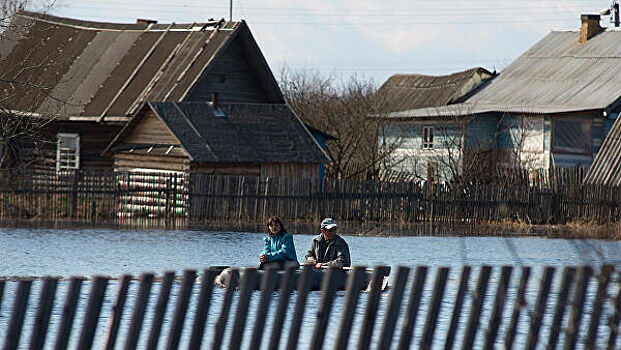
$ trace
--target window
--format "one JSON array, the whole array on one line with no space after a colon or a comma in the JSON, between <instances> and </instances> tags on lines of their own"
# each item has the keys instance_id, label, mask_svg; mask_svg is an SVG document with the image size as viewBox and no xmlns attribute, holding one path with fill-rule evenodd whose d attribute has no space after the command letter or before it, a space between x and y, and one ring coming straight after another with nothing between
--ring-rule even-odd
<instances>
[{"instance_id":1,"label":"window","mask_svg":"<svg viewBox=\"0 0 621 350\"><path fill-rule=\"evenodd\" d=\"M74 134L60 133L58 136L57 145L56 168L58 172L65 170L79 169L80 153L80 139L79 134Z\"/></svg>"},{"instance_id":2,"label":"window","mask_svg":"<svg viewBox=\"0 0 621 350\"><path fill-rule=\"evenodd\" d=\"M593 141L591 119L567 118L554 118L552 122L552 151L558 153L581 154L591 154Z\"/></svg>"},{"instance_id":3,"label":"window","mask_svg":"<svg viewBox=\"0 0 621 350\"><path fill-rule=\"evenodd\" d=\"M433 127L423 127L423 131L422 146L423 149L433 149Z\"/></svg>"}]
</instances>

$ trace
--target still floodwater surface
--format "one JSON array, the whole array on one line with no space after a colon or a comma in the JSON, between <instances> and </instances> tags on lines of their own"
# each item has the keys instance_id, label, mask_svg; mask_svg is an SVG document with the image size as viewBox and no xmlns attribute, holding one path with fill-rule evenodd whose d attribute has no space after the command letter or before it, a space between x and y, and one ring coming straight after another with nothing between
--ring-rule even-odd
<instances>
[{"instance_id":1,"label":"still floodwater surface","mask_svg":"<svg viewBox=\"0 0 621 350\"><path fill-rule=\"evenodd\" d=\"M40 276L105 275L116 276L126 273L137 275L144 272L153 272L159 275L165 270L202 269L211 265L251 266L258 264L258 254L262 247L262 233L192 231L88 229L17 229L0 229L0 246L3 250L0 276ZM431 266L419 316L418 326L423 322L436 266L451 266L445 298L445 305L440 313L436 339L440 340L445 333L451 305L455 297L461 265L468 264L475 267L471 279L471 287L476 283L477 267L484 264L495 265L527 265L535 267L530 285L529 297L532 303L536 297L536 289L543 265L556 266L611 263L621 267L621 242L532 238L459 237L374 237L344 236L350 246L352 260L355 265L403 265L407 266L426 265ZM4 301L0 309L0 342L8 322L14 285L7 284ZM300 263L313 236L295 233L294 239ZM216 288L206 329L211 329L214 325L223 291ZM112 282L108 290L102 314L109 312L119 285ZM339 318L338 310L343 307L344 298L336 298L334 305L334 313L329 326L337 330ZM512 276L507 305L512 305L520 272L516 267ZM301 348L308 348L312 330L311 326L302 328L299 338ZM152 291L149 312L146 316L144 329L148 329L158 288L157 284ZM54 334L63 307L56 302L50 332ZM105 323L101 320L95 343L98 349L105 338ZM523 342L528 325L525 317L518 331L518 342ZM388 297L384 292L377 318L382 318ZM27 322L21 344L27 348L28 331L33 326ZM319 292L312 292L308 304L316 306L320 297ZM132 305L138 288L133 283L127 305ZM334 343L335 332L328 332L325 345L329 347ZM495 268L491 280L491 286L498 282L499 269ZM355 316L358 324L364 313L363 307L359 306ZM492 299L496 287L489 287L487 300ZM483 312L481 325L485 325L489 310ZM352 329L352 342L356 338L360 328ZM66 281L59 285L59 296L66 288ZM209 331L206 331L204 345L210 344ZM554 291L559 282L561 273L557 270ZM83 295L79 307L84 308L87 295ZM182 343L187 342L189 325L185 331ZM35 307L31 301L28 314L34 314ZM130 308L126 308L124 319L130 319ZM415 340L420 338L421 328L417 326ZM143 330L142 347L149 333ZM249 331L245 331L244 344L248 344ZM35 282L33 293L38 293L40 286ZM556 296L551 294L549 302L553 306ZM74 329L72 336L72 345L77 341ZM195 300L199 289L197 285L193 291ZM122 345L125 328L118 339ZM360 304L364 305L366 296L362 295ZM254 295L251 310L258 300ZM461 319L462 332L466 316ZM551 322L548 314L543 322ZM173 308L169 307L168 314L169 319ZM179 291L176 284L173 296ZM477 344L483 339L479 333ZM270 321L264 329L270 330ZM600 342L608 335L603 333ZM591 285L589 294L595 292ZM502 330L497 339L502 339ZM247 323L252 328L252 320Z\"/></svg>"}]
</instances>

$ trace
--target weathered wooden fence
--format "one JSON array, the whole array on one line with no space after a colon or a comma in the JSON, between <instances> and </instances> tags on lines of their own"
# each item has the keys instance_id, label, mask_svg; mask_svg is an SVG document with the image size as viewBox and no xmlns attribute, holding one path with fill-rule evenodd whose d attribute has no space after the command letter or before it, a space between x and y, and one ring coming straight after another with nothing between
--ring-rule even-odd
<instances>
[{"instance_id":1,"label":"weathered wooden fence","mask_svg":"<svg viewBox=\"0 0 621 350\"><path fill-rule=\"evenodd\" d=\"M517 177L505 185L451 185L416 182L388 182L330 179L325 180L272 178L213 176L208 174L148 173L82 171L63 173L25 172L0 172L0 218L19 218L103 220L116 221L129 219L174 221L180 219L196 222L217 220L240 221L259 221L270 215L277 215L289 220L317 220L327 215L346 221L406 223L423 222L446 223L472 223L502 221L516 221L535 224L561 224L570 222L608 223L620 221L621 215L621 188L579 184L581 177L556 171L545 181L526 183L527 177Z\"/></svg>"},{"instance_id":2,"label":"weathered wooden fence","mask_svg":"<svg viewBox=\"0 0 621 350\"><path fill-rule=\"evenodd\" d=\"M214 279L220 268L205 268L198 285L196 270L186 270L178 281L173 271L157 277L149 273L142 274L136 287L131 276L125 275L112 281L108 277L96 276L88 280L78 277L60 281L56 278L0 280L0 301L4 290L11 290L10 318L0 317L0 334L4 334L4 349L65 349L69 346L79 349L101 348L112 349L123 343L125 349L155 349L163 344L167 350L182 347L191 349L228 347L234 349L356 348L397 349L421 348L472 349L514 348L617 349L621 314L621 278L611 264L595 268L589 266L537 269L524 266L517 270L508 265L495 270L489 265L474 269L469 266L462 266L459 276L451 276L450 268L400 267L394 268L388 297L382 299L380 278L388 267L373 268L370 289L363 293L355 287L366 273L364 267L354 267L349 271L344 295L335 290L342 272L335 269L325 271L321 292L309 292L308 288L313 270L307 265L299 273L289 266L285 271L267 270L260 281L256 268L235 269L225 291L214 290ZM38 288L36 308L29 303L34 283ZM91 284L88 296L80 290L83 284ZM115 284L115 294L109 293L108 284ZM253 292L252 286L260 282L260 292ZM63 293L57 293L59 284L63 284ZM235 318L230 318L231 309L235 310ZM151 292L158 284L160 292Z\"/></svg>"}]
</instances>

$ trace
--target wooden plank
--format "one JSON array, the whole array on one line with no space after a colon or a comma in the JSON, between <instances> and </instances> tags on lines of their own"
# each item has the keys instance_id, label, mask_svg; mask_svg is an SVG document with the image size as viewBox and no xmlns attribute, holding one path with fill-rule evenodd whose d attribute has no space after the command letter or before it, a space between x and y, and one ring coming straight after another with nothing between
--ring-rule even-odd
<instances>
[{"instance_id":1,"label":"wooden plank","mask_svg":"<svg viewBox=\"0 0 621 350\"><path fill-rule=\"evenodd\" d=\"M5 281L6 280L0 279L0 312L1 310L2 302L4 293Z\"/></svg>"},{"instance_id":2,"label":"wooden plank","mask_svg":"<svg viewBox=\"0 0 621 350\"><path fill-rule=\"evenodd\" d=\"M103 276L94 276L91 281L91 289L84 318L77 348L79 350L88 350L92 348L94 338L104 297L108 282L108 278Z\"/></svg>"},{"instance_id":3,"label":"wooden plank","mask_svg":"<svg viewBox=\"0 0 621 350\"><path fill-rule=\"evenodd\" d=\"M277 350L279 347L282 330L284 323L292 289L293 289L295 280L294 279L297 267L295 264L290 264L285 267L285 271L281 281L280 290L277 307L275 312L274 321L272 326L272 330L268 347L269 350Z\"/></svg>"},{"instance_id":4,"label":"wooden plank","mask_svg":"<svg viewBox=\"0 0 621 350\"><path fill-rule=\"evenodd\" d=\"M565 267L559 289L557 301L552 321L549 338L547 346L547 349L551 350L556 349L558 343L558 339L569 295L570 290L576 270L574 267Z\"/></svg>"},{"instance_id":5,"label":"wooden plank","mask_svg":"<svg viewBox=\"0 0 621 350\"><path fill-rule=\"evenodd\" d=\"M476 335L479 324L479 320L482 310L487 289L492 267L485 265L481 267L478 279L476 289L474 294L471 308L465 331L464 340L461 348L464 350L473 348Z\"/></svg>"},{"instance_id":6,"label":"wooden plank","mask_svg":"<svg viewBox=\"0 0 621 350\"><path fill-rule=\"evenodd\" d=\"M392 340L402 301L405 288L409 274L410 268L403 266L398 266L391 290L388 302L387 311L385 315L383 325L380 334L378 344L378 349L389 350L392 343Z\"/></svg>"},{"instance_id":7,"label":"wooden plank","mask_svg":"<svg viewBox=\"0 0 621 350\"><path fill-rule=\"evenodd\" d=\"M499 326L502 321L502 317L505 303L506 295L510 280L512 270L512 266L502 266L498 285L495 297L494 304L490 317L486 336L484 344L484 349L494 349Z\"/></svg>"},{"instance_id":8,"label":"wooden plank","mask_svg":"<svg viewBox=\"0 0 621 350\"><path fill-rule=\"evenodd\" d=\"M149 300L154 278L153 273L143 273L140 278L140 282L138 291L133 308L132 315L126 338L124 350L133 350L137 348L138 343L142 329L142 327L146 310Z\"/></svg>"},{"instance_id":9,"label":"wooden plank","mask_svg":"<svg viewBox=\"0 0 621 350\"><path fill-rule=\"evenodd\" d=\"M530 325L525 349L533 349L537 346L540 328L541 328L543 317L546 311L547 300L550 293L551 286L555 270L555 268L547 265L544 269L543 276L540 283L539 292L536 300L534 312L531 315Z\"/></svg>"},{"instance_id":10,"label":"wooden plank","mask_svg":"<svg viewBox=\"0 0 621 350\"><path fill-rule=\"evenodd\" d=\"M38 350L43 348L49 324L50 317L54 302L58 282L58 278L45 277L43 280L43 284L39 301L39 303L30 341L30 349L34 349Z\"/></svg>"},{"instance_id":11,"label":"wooden plank","mask_svg":"<svg viewBox=\"0 0 621 350\"><path fill-rule=\"evenodd\" d=\"M157 301L155 307L149 335L147 342L146 349L151 350L156 350L158 344L163 322L168 305L171 291L175 276L175 271L166 271L163 276Z\"/></svg>"},{"instance_id":12,"label":"wooden plank","mask_svg":"<svg viewBox=\"0 0 621 350\"><path fill-rule=\"evenodd\" d=\"M367 303L364 316L357 347L358 350L369 349L371 341L377 313L381 291L383 277L389 273L391 267L385 266L376 266L372 275L370 283L371 288L368 294Z\"/></svg>"},{"instance_id":13,"label":"wooden plank","mask_svg":"<svg viewBox=\"0 0 621 350\"><path fill-rule=\"evenodd\" d=\"M239 275L239 270L233 269L231 271L230 278L226 287L226 290L222 301L220 314L215 324L214 329L213 341L211 345L211 350L216 350L221 348L222 341L224 334L225 329L229 314L232 298L238 283Z\"/></svg>"},{"instance_id":14,"label":"wooden plank","mask_svg":"<svg viewBox=\"0 0 621 350\"><path fill-rule=\"evenodd\" d=\"M423 295L423 289L425 286L425 280L427 277L427 266L418 266L416 269L416 273L412 282L412 290L410 291L410 295L403 319L403 324L401 327L401 334L399 338L399 349L409 349L412 338L412 334L414 330L414 326L416 325L416 318L418 314L418 309L420 305L421 296Z\"/></svg>"},{"instance_id":15,"label":"wooden plank","mask_svg":"<svg viewBox=\"0 0 621 350\"><path fill-rule=\"evenodd\" d=\"M344 272L340 269L336 267L330 267L324 274L322 282L321 292L321 296L315 320L315 325L311 340L310 348L314 350L320 350L323 346L326 331L330 316L330 314L337 285L339 279Z\"/></svg>"},{"instance_id":16,"label":"wooden plank","mask_svg":"<svg viewBox=\"0 0 621 350\"><path fill-rule=\"evenodd\" d=\"M191 295L194 282L196 278L196 270L189 269L184 271L183 277L175 309L173 318L169 332L166 347L167 350L177 349L180 340Z\"/></svg>"},{"instance_id":17,"label":"wooden plank","mask_svg":"<svg viewBox=\"0 0 621 350\"><path fill-rule=\"evenodd\" d=\"M584 304L589 281L592 274L592 268L588 266L580 266L578 269L578 275L577 282L573 297L571 311L566 332L564 348L566 350L575 349L580 328L580 324L582 317Z\"/></svg>"},{"instance_id":18,"label":"wooden plank","mask_svg":"<svg viewBox=\"0 0 621 350\"><path fill-rule=\"evenodd\" d=\"M65 350L67 347L76 311L81 289L82 283L84 279L83 277L71 277L67 291L59 328L54 349L57 350Z\"/></svg>"},{"instance_id":19,"label":"wooden plank","mask_svg":"<svg viewBox=\"0 0 621 350\"><path fill-rule=\"evenodd\" d=\"M449 271L449 267L439 267L437 272L429 308L427 314L426 322L423 331L419 349L431 349L436 328L438 318L440 311L447 279Z\"/></svg>"},{"instance_id":20,"label":"wooden plank","mask_svg":"<svg viewBox=\"0 0 621 350\"><path fill-rule=\"evenodd\" d=\"M607 293L608 285L610 281L610 277L614 270L612 265L605 264L601 267L601 271L598 277L598 287L591 312L591 316L585 346L586 349L592 349L596 348L596 342L603 306Z\"/></svg>"},{"instance_id":21,"label":"wooden plank","mask_svg":"<svg viewBox=\"0 0 621 350\"><path fill-rule=\"evenodd\" d=\"M230 341L229 349L240 349L243 336L245 330L245 326L247 318L251 295L255 289L258 281L258 273L256 268L244 268L241 279L238 299L237 304L236 316L233 325Z\"/></svg>"},{"instance_id":22,"label":"wooden plank","mask_svg":"<svg viewBox=\"0 0 621 350\"><path fill-rule=\"evenodd\" d=\"M126 274L121 277L119 289L115 303L112 308L110 320L107 337L104 348L107 350L113 350L115 347L117 336L123 313L130 283L132 276Z\"/></svg>"},{"instance_id":23,"label":"wooden plank","mask_svg":"<svg viewBox=\"0 0 621 350\"><path fill-rule=\"evenodd\" d=\"M28 301L32 284L32 280L21 280L18 284L13 305L11 316L7 330L4 348L6 350L11 350L18 349L24 320L28 303Z\"/></svg>"},{"instance_id":24,"label":"wooden plank","mask_svg":"<svg viewBox=\"0 0 621 350\"><path fill-rule=\"evenodd\" d=\"M468 290L468 284L470 276L471 270L471 266L463 266L461 273L460 282L454 305L450 324L447 333L446 340L444 348L446 350L453 349L454 341L462 311L463 303L466 294Z\"/></svg>"},{"instance_id":25,"label":"wooden plank","mask_svg":"<svg viewBox=\"0 0 621 350\"><path fill-rule=\"evenodd\" d=\"M273 266L268 266L268 268L264 271L260 288L261 292L259 302L257 308L252 336L251 335L250 349L259 349L261 345L265 322L273 293L277 285L277 269Z\"/></svg>"},{"instance_id":26,"label":"wooden plank","mask_svg":"<svg viewBox=\"0 0 621 350\"><path fill-rule=\"evenodd\" d=\"M517 328L521 310L527 306L526 295L526 290L528 283L530 275L531 268L527 266L523 266L520 280L512 314L509 325L506 332L505 339L504 348L508 350L512 349L515 338L517 332Z\"/></svg>"},{"instance_id":27,"label":"wooden plank","mask_svg":"<svg viewBox=\"0 0 621 350\"><path fill-rule=\"evenodd\" d=\"M616 343L619 332L619 328L621 320L621 274L617 274L618 286L618 290L616 298L614 300L614 309L613 313L610 318L609 323L610 333L609 335L607 349L612 350L616 349Z\"/></svg>"},{"instance_id":28,"label":"wooden plank","mask_svg":"<svg viewBox=\"0 0 621 350\"><path fill-rule=\"evenodd\" d=\"M311 264L305 264L298 280L297 291L297 297L294 312L292 316L287 345L287 350L293 350L297 349L299 334L304 313L306 305L307 296L311 286L314 269Z\"/></svg>"},{"instance_id":29,"label":"wooden plank","mask_svg":"<svg viewBox=\"0 0 621 350\"><path fill-rule=\"evenodd\" d=\"M359 287L361 283L366 276L365 268L361 266L355 266L349 273L346 289L346 297L336 341L335 349L347 349L352 326L357 306L359 299L360 289Z\"/></svg>"},{"instance_id":30,"label":"wooden plank","mask_svg":"<svg viewBox=\"0 0 621 350\"><path fill-rule=\"evenodd\" d=\"M201 281L201 290L199 296L197 310L194 319L190 341L188 349L193 350L200 350L203 338L205 326L212 296L215 276L216 277L220 270L215 268L209 268L204 270Z\"/></svg>"}]
</instances>

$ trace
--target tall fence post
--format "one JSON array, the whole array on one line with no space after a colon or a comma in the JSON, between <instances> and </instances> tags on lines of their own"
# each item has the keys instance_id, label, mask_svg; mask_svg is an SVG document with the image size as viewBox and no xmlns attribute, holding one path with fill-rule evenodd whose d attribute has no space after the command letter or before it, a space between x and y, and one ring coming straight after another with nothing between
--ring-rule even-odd
<instances>
[{"instance_id":1,"label":"tall fence post","mask_svg":"<svg viewBox=\"0 0 621 350\"><path fill-rule=\"evenodd\" d=\"M391 345L395 326L398 318L402 300L410 269L404 266L397 267L396 275L393 281L393 285L390 294L387 308L378 343L378 349L385 350L389 350Z\"/></svg>"},{"instance_id":2,"label":"tall fence post","mask_svg":"<svg viewBox=\"0 0 621 350\"><path fill-rule=\"evenodd\" d=\"M341 320L335 346L335 350L346 349L348 344L352 325L359 298L360 290L359 286L361 282L365 277L365 268L360 266L355 266L350 273L347 283L346 292L346 298L342 313Z\"/></svg>"},{"instance_id":3,"label":"tall fence post","mask_svg":"<svg viewBox=\"0 0 621 350\"><path fill-rule=\"evenodd\" d=\"M108 278L103 276L94 276L91 281L91 290L80 335L77 350L88 350L92 348L93 341L99 318L100 313L108 282Z\"/></svg>"},{"instance_id":4,"label":"tall fence post","mask_svg":"<svg viewBox=\"0 0 621 350\"><path fill-rule=\"evenodd\" d=\"M466 326L463 344L462 345L462 350L472 349L474 344L476 333L479 326L479 319L481 314L489 280L492 268L489 266L485 265L481 267L475 292L472 303L468 321Z\"/></svg>"},{"instance_id":5,"label":"tall fence post","mask_svg":"<svg viewBox=\"0 0 621 350\"><path fill-rule=\"evenodd\" d=\"M219 271L214 268L204 269L201 281L201 290L199 295L198 304L192 328L190 343L188 349L193 350L200 350L203 338L204 330L213 292L213 286L214 280Z\"/></svg>"},{"instance_id":6,"label":"tall fence post","mask_svg":"<svg viewBox=\"0 0 621 350\"><path fill-rule=\"evenodd\" d=\"M338 276L344 272L340 269L335 267L330 267L326 274L323 278L321 292L321 297L317 311L314 330L312 335L310 348L314 350L318 350L322 349L325 337L325 333L329 320L333 302L334 295L336 290L336 286L340 276Z\"/></svg>"},{"instance_id":7,"label":"tall fence post","mask_svg":"<svg viewBox=\"0 0 621 350\"><path fill-rule=\"evenodd\" d=\"M72 277L70 280L68 289L67 289L65 301L61 318L60 324L57 335L57 338L54 349L57 350L65 350L67 347L79 299L82 283L85 279L82 277Z\"/></svg>"},{"instance_id":8,"label":"tall fence post","mask_svg":"<svg viewBox=\"0 0 621 350\"><path fill-rule=\"evenodd\" d=\"M413 280L408 303L405 312L398 345L398 349L409 349L411 342L413 332L416 321L422 295L428 269L428 266L418 266Z\"/></svg>"},{"instance_id":9,"label":"tall fence post","mask_svg":"<svg viewBox=\"0 0 621 350\"><path fill-rule=\"evenodd\" d=\"M598 287L591 313L591 317L588 329L587 337L585 343L585 349L592 349L596 347L596 342L604 300L606 299L607 288L610 280L610 276L613 272L615 268L611 265L602 265L600 274L597 276L598 282Z\"/></svg>"},{"instance_id":10,"label":"tall fence post","mask_svg":"<svg viewBox=\"0 0 621 350\"><path fill-rule=\"evenodd\" d=\"M367 302L361 330L357 347L358 350L369 349L375 323L381 290L383 277L387 275L391 268L387 266L376 266L372 275L370 283L371 289L368 294Z\"/></svg>"},{"instance_id":11,"label":"tall fence post","mask_svg":"<svg viewBox=\"0 0 621 350\"><path fill-rule=\"evenodd\" d=\"M436 277L429 307L420 345L420 349L431 349L436 328L436 326L440 311L447 279L449 271L449 267L440 267L437 271Z\"/></svg>"},{"instance_id":12,"label":"tall fence post","mask_svg":"<svg viewBox=\"0 0 621 350\"><path fill-rule=\"evenodd\" d=\"M522 269L520 281L518 288L517 294L514 302L514 306L510 321L505 337L504 348L508 350L512 349L517 331L518 323L520 314L523 308L527 307L526 295L526 291L530 274L531 268L526 266L525 265Z\"/></svg>"},{"instance_id":13,"label":"tall fence post","mask_svg":"<svg viewBox=\"0 0 621 350\"><path fill-rule=\"evenodd\" d=\"M158 297L156 303L150 331L146 346L146 349L151 350L156 350L158 344L163 322L168 305L171 291L175 276L175 271L166 271L163 276Z\"/></svg>"},{"instance_id":14,"label":"tall fence post","mask_svg":"<svg viewBox=\"0 0 621 350\"><path fill-rule=\"evenodd\" d=\"M592 274L592 268L588 266L581 266L578 270L578 277L572 302L572 307L568 324L566 331L564 350L571 350L575 348L580 328L580 324L582 317L584 303L589 281Z\"/></svg>"},{"instance_id":15,"label":"tall fence post","mask_svg":"<svg viewBox=\"0 0 621 350\"><path fill-rule=\"evenodd\" d=\"M18 348L27 307L32 284L32 280L21 280L18 285L16 293L10 320L6 335L5 341L4 350L13 350Z\"/></svg>"},{"instance_id":16,"label":"tall fence post","mask_svg":"<svg viewBox=\"0 0 621 350\"><path fill-rule=\"evenodd\" d=\"M54 302L58 282L58 278L47 277L43 279L43 284L41 294L39 300L39 304L31 337L30 348L36 350L43 349L44 343L47 333L50 317Z\"/></svg>"},{"instance_id":17,"label":"tall fence post","mask_svg":"<svg viewBox=\"0 0 621 350\"><path fill-rule=\"evenodd\" d=\"M499 326L502 321L502 317L505 303L506 295L510 280L512 270L512 266L503 266L501 269L501 273L497 289L493 308L490 317L484 345L484 349L494 349Z\"/></svg>"},{"instance_id":18,"label":"tall fence post","mask_svg":"<svg viewBox=\"0 0 621 350\"><path fill-rule=\"evenodd\" d=\"M552 350L556 349L558 339L567 302L569 296L569 292L573 281L576 270L574 267L565 267L564 270L560 286L555 310L553 316L547 348L548 349Z\"/></svg>"},{"instance_id":19,"label":"tall fence post","mask_svg":"<svg viewBox=\"0 0 621 350\"><path fill-rule=\"evenodd\" d=\"M132 350L137 348L138 343L142 329L142 327L146 310L149 300L154 277L153 273L144 273L141 275L138 293L134 305L130 325L127 334L124 350Z\"/></svg>"},{"instance_id":20,"label":"tall fence post","mask_svg":"<svg viewBox=\"0 0 621 350\"><path fill-rule=\"evenodd\" d=\"M112 313L108 329L108 334L104 349L108 350L114 350L118 332L121 321L125 305L127 295L132 275L123 275L120 280L119 290L117 294L117 298L114 305L112 309Z\"/></svg>"},{"instance_id":21,"label":"tall fence post","mask_svg":"<svg viewBox=\"0 0 621 350\"><path fill-rule=\"evenodd\" d=\"M531 318L528 336L527 338L526 349L535 349L537 343L544 313L546 309L547 301L550 291L555 269L555 267L545 266L543 276L540 284L539 291L535 305L535 308Z\"/></svg>"},{"instance_id":22,"label":"tall fence post","mask_svg":"<svg viewBox=\"0 0 621 350\"><path fill-rule=\"evenodd\" d=\"M447 334L444 349L447 350L453 349L453 346L457 329L461 315L463 304L468 288L471 270L471 266L463 266L460 279L460 282L453 309L451 320Z\"/></svg>"},{"instance_id":23,"label":"tall fence post","mask_svg":"<svg viewBox=\"0 0 621 350\"><path fill-rule=\"evenodd\" d=\"M196 278L196 270L185 270L183 276L181 283L181 287L178 295L173 318L169 332L166 347L167 350L177 349L180 339L191 295L194 282Z\"/></svg>"},{"instance_id":24,"label":"tall fence post","mask_svg":"<svg viewBox=\"0 0 621 350\"><path fill-rule=\"evenodd\" d=\"M298 338L304 313L308 294L312 280L314 271L312 265L305 264L298 280L297 291L297 297L292 317L286 349L289 350L297 350Z\"/></svg>"},{"instance_id":25,"label":"tall fence post","mask_svg":"<svg viewBox=\"0 0 621 350\"><path fill-rule=\"evenodd\" d=\"M282 329L284 324L287 310L289 303L291 292L293 288L295 279L294 276L297 266L293 263L287 266L286 266L284 275L281 280L280 291L278 299L278 304L275 312L274 321L272 326L272 330L268 347L269 350L277 350L280 342Z\"/></svg>"}]
</instances>

